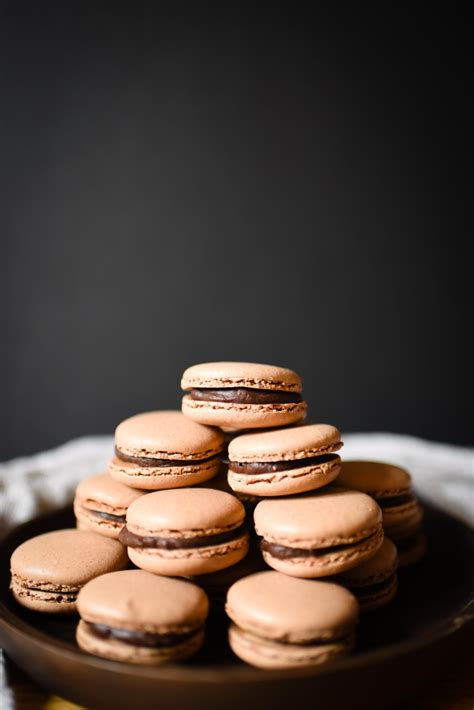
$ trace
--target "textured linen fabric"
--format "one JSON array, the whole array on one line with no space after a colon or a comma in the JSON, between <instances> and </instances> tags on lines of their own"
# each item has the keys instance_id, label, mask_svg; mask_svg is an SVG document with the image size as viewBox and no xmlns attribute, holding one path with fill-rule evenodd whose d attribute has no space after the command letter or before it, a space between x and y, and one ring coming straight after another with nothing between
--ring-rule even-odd
<instances>
[{"instance_id":1,"label":"textured linen fabric","mask_svg":"<svg viewBox=\"0 0 474 710\"><path fill-rule=\"evenodd\" d=\"M104 471L108 460L113 454L114 439L110 436L93 436L72 441L53 450L0 464L0 538L14 527L38 514L61 507L72 501L76 485L84 478ZM410 436L387 433L356 433L343 435L344 447L341 452L342 459L368 459L392 463L404 467L412 474L416 491L420 496L471 526L474 522L474 448L461 447L418 439ZM8 686L2 657L0 651L0 707L4 710L9 710L14 707L14 699Z\"/></svg>"}]
</instances>

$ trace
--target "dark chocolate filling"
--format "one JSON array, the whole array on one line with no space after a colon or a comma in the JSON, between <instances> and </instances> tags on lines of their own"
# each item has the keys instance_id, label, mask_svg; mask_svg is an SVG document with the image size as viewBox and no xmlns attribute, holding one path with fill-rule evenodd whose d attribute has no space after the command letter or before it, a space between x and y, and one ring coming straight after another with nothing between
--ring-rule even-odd
<instances>
[{"instance_id":1,"label":"dark chocolate filling","mask_svg":"<svg viewBox=\"0 0 474 710\"><path fill-rule=\"evenodd\" d=\"M302 401L301 393L276 390L270 390L247 388L193 388L188 392L192 400L208 401L227 402L243 404L276 404L297 403Z\"/></svg>"},{"instance_id":2,"label":"dark chocolate filling","mask_svg":"<svg viewBox=\"0 0 474 710\"><path fill-rule=\"evenodd\" d=\"M148 536L140 536L130 532L125 526L121 531L119 535L119 541L127 547L138 548L152 548L169 550L180 549L190 549L204 547L229 542L238 538L246 532L246 526L243 524L238 527L228 531L211 535L203 535L187 538Z\"/></svg>"},{"instance_id":3,"label":"dark chocolate filling","mask_svg":"<svg viewBox=\"0 0 474 710\"><path fill-rule=\"evenodd\" d=\"M314 465L318 465L328 463L334 461L339 460L339 456L335 454L327 454L325 455L302 459L271 462L250 462L252 463L229 462L229 470L236 473L245 474L261 474L292 470Z\"/></svg>"},{"instance_id":4,"label":"dark chocolate filling","mask_svg":"<svg viewBox=\"0 0 474 710\"><path fill-rule=\"evenodd\" d=\"M377 498L376 500L378 504L382 509L400 506L410 502L413 500L413 496L410 494L404 494L404 495L382 498Z\"/></svg>"},{"instance_id":5,"label":"dark chocolate filling","mask_svg":"<svg viewBox=\"0 0 474 710\"><path fill-rule=\"evenodd\" d=\"M197 465L205 463L217 457L217 453L207 458L199 459L185 460L153 458L136 456L131 456L122 452L115 446L115 454L118 459L127 462L135 463L143 467L165 467L180 466L180 467Z\"/></svg>"},{"instance_id":6,"label":"dark chocolate filling","mask_svg":"<svg viewBox=\"0 0 474 710\"><path fill-rule=\"evenodd\" d=\"M163 634L137 631L133 631L126 629L113 628L103 624L85 622L89 630L95 635L101 638L110 639L115 639L133 646L140 646L150 648L170 647L185 641L193 637L202 627L197 628L185 633Z\"/></svg>"},{"instance_id":7,"label":"dark chocolate filling","mask_svg":"<svg viewBox=\"0 0 474 710\"><path fill-rule=\"evenodd\" d=\"M102 519L107 520L114 522L121 523L126 523L126 515L116 515L107 513L103 511L89 510L88 512L92 513L93 515Z\"/></svg>"},{"instance_id":8,"label":"dark chocolate filling","mask_svg":"<svg viewBox=\"0 0 474 710\"><path fill-rule=\"evenodd\" d=\"M349 582L347 585L352 593L357 597L362 597L384 591L384 590L389 588L392 585L396 575L395 576L395 572L383 581L377 583L371 584L361 587L351 587Z\"/></svg>"},{"instance_id":9,"label":"dark chocolate filling","mask_svg":"<svg viewBox=\"0 0 474 710\"><path fill-rule=\"evenodd\" d=\"M263 538L260 543L261 550L268 553L278 559L285 559L297 557L321 557L325 555L339 552L348 549L354 545L367 540L378 534L378 530L376 532L364 539L357 541L357 543L350 544L350 543L314 549L297 548L289 547L275 543L270 542Z\"/></svg>"}]
</instances>

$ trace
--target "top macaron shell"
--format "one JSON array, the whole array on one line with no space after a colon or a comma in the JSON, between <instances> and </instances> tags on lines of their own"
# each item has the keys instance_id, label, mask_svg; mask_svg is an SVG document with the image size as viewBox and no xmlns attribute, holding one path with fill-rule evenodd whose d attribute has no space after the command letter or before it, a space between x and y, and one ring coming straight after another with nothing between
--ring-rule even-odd
<instances>
[{"instance_id":1,"label":"top macaron shell","mask_svg":"<svg viewBox=\"0 0 474 710\"><path fill-rule=\"evenodd\" d=\"M373 461L347 461L345 460L342 465L338 482L342 485L362 491L376 498L392 497L409 493L411 489L411 475L403 468L386 463L382 463Z\"/></svg>"},{"instance_id":2,"label":"top macaron shell","mask_svg":"<svg viewBox=\"0 0 474 710\"><path fill-rule=\"evenodd\" d=\"M232 440L228 449L228 456L230 463L250 464L279 463L287 462L289 466L283 470L276 470L268 473L254 472L239 473L229 468L228 475L229 483L233 490L248 495L263 496L281 496L304 492L324 486L336 479L340 469L340 458L334 455L328 460L320 458L338 451L342 446L340 432L335 426L323 424L307 424L281 429L245 434ZM300 464L306 459L311 459L306 466ZM295 468L290 468L293 461Z\"/></svg>"},{"instance_id":3,"label":"top macaron shell","mask_svg":"<svg viewBox=\"0 0 474 710\"><path fill-rule=\"evenodd\" d=\"M224 436L217 428L204 426L191 420L178 411L155 411L136 415L122 422L116 429L115 438L117 454L109 463L109 472L112 477L128 486L145 490L158 490L168 488L185 487L206 481L216 475L221 465L217 455L224 449ZM154 465L155 458L161 461L161 465Z\"/></svg>"},{"instance_id":4,"label":"top macaron shell","mask_svg":"<svg viewBox=\"0 0 474 710\"><path fill-rule=\"evenodd\" d=\"M257 363L235 362L214 362L195 365L187 369L182 376L181 384L182 390L215 388L219 389L238 388L286 392L298 394L302 391L301 379L295 372L283 367ZM189 395L184 395L182 403L182 411L187 416L202 423L239 429L257 428L289 425L305 418L308 407L304 401L289 403L256 404L216 401L205 401L195 400Z\"/></svg>"},{"instance_id":5,"label":"top macaron shell","mask_svg":"<svg viewBox=\"0 0 474 710\"><path fill-rule=\"evenodd\" d=\"M96 513L102 513L119 518L125 517L129 505L145 493L140 490L132 488L117 481L107 474L101 474L82 480L77 487L74 502L74 510L78 525L82 529L88 529L103 535L116 539L126 520L113 520L98 516Z\"/></svg>"}]
</instances>

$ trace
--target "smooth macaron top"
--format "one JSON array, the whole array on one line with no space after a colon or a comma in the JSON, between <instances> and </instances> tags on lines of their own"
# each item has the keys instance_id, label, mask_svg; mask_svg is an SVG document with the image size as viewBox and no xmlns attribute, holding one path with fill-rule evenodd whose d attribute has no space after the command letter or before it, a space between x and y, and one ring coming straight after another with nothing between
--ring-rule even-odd
<instances>
[{"instance_id":1,"label":"smooth macaron top","mask_svg":"<svg viewBox=\"0 0 474 710\"><path fill-rule=\"evenodd\" d=\"M302 383L300 377L294 372L286 368L266 364L239 362L212 362L195 365L185 370L182 377L181 386L183 390L198 388L250 388L268 390L279 390L291 392L302 392Z\"/></svg>"},{"instance_id":2,"label":"smooth macaron top","mask_svg":"<svg viewBox=\"0 0 474 710\"><path fill-rule=\"evenodd\" d=\"M355 625L358 615L358 605L352 594L342 587L332 583L294 578L274 571L264 571L244 578L238 581L230 588L227 596L226 611L230 618L240 627L264 638L293 643L303 643L315 640L327 640L341 637L348 634Z\"/></svg>"},{"instance_id":3,"label":"smooth macaron top","mask_svg":"<svg viewBox=\"0 0 474 710\"><path fill-rule=\"evenodd\" d=\"M125 509L135 500L144 495L143 491L131 488L117 481L107 474L100 474L81 481L76 490L76 500L81 502L84 505L98 503L113 508L121 508Z\"/></svg>"},{"instance_id":4,"label":"smooth macaron top","mask_svg":"<svg viewBox=\"0 0 474 710\"><path fill-rule=\"evenodd\" d=\"M188 418L178 411L156 411L138 414L125 420L118 425L115 432L115 443L118 451L130 456L156 458L174 460L199 460L217 455L224 447L224 437L221 431L216 428L200 424Z\"/></svg>"},{"instance_id":5,"label":"smooth macaron top","mask_svg":"<svg viewBox=\"0 0 474 710\"><path fill-rule=\"evenodd\" d=\"M187 533L191 536L204 533L210 535L225 530L230 530L239 526L244 522L245 510L241 502L232 495L223 491L209 488L183 488L158 491L144 496L130 505L127 514L127 529L140 535L157 533L170 535Z\"/></svg>"},{"instance_id":6,"label":"smooth macaron top","mask_svg":"<svg viewBox=\"0 0 474 710\"><path fill-rule=\"evenodd\" d=\"M65 529L42 534L24 542L13 552L11 559L11 572L22 578L33 581L61 585L80 586L95 576L125 567L128 561L125 548L117 541L92 532L73 529Z\"/></svg>"},{"instance_id":7,"label":"smooth macaron top","mask_svg":"<svg viewBox=\"0 0 474 710\"><path fill-rule=\"evenodd\" d=\"M353 587L362 586L382 581L395 573L398 565L398 553L395 545L389 538L385 537L381 546L373 557L359 565L344 572L338 578L342 583L346 583Z\"/></svg>"},{"instance_id":8,"label":"smooth macaron top","mask_svg":"<svg viewBox=\"0 0 474 710\"><path fill-rule=\"evenodd\" d=\"M203 590L190 582L156 575L142 570L127 570L100 576L86 584L79 594L77 604L79 613L84 620L93 623L103 624L112 627L156 633L191 630L202 625L208 613L208 599Z\"/></svg>"},{"instance_id":9,"label":"smooth macaron top","mask_svg":"<svg viewBox=\"0 0 474 710\"><path fill-rule=\"evenodd\" d=\"M371 497L363 493L339 487L333 486L318 491L294 496L262 500L256 507L254 513L256 532L268 541L299 548L310 549L316 546L325 547L341 544L350 544L366 537L380 528L382 520L381 509Z\"/></svg>"},{"instance_id":10,"label":"smooth macaron top","mask_svg":"<svg viewBox=\"0 0 474 710\"><path fill-rule=\"evenodd\" d=\"M324 424L309 424L282 429L246 434L234 438L229 445L228 452L229 460L237 462L258 462L292 460L299 460L337 451L342 447L340 432L335 426Z\"/></svg>"},{"instance_id":11,"label":"smooth macaron top","mask_svg":"<svg viewBox=\"0 0 474 710\"><path fill-rule=\"evenodd\" d=\"M362 491L378 498L389 497L406 494L410 492L411 488L411 475L404 469L394 465L385 463L370 461L344 461L337 481L342 485Z\"/></svg>"}]
</instances>

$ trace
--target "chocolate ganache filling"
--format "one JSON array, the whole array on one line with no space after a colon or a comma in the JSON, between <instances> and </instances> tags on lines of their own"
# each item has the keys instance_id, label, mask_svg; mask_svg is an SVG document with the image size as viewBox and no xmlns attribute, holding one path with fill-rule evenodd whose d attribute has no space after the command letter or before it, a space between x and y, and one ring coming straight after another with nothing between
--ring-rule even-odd
<instances>
[{"instance_id":1,"label":"chocolate ganache filling","mask_svg":"<svg viewBox=\"0 0 474 710\"><path fill-rule=\"evenodd\" d=\"M382 509L400 506L412 502L414 499L411 494L404 494L404 495L382 498L377 498L376 501Z\"/></svg>"},{"instance_id":2,"label":"chocolate ganache filling","mask_svg":"<svg viewBox=\"0 0 474 710\"><path fill-rule=\"evenodd\" d=\"M246 474L250 475L255 474L264 474L291 470L339 461L339 456L335 454L325 454L327 455L318 456L302 459L271 462L246 462L242 463L229 461L229 470L235 473Z\"/></svg>"},{"instance_id":3,"label":"chocolate ganache filling","mask_svg":"<svg viewBox=\"0 0 474 710\"><path fill-rule=\"evenodd\" d=\"M285 559L299 557L321 557L330 554L346 550L361 542L365 542L378 535L379 531L377 530L366 538L357 541L357 543L350 543L318 548L317 549L295 548L286 546L271 542L263 538L260 543L261 550L268 553L278 559Z\"/></svg>"},{"instance_id":4,"label":"chocolate ganache filling","mask_svg":"<svg viewBox=\"0 0 474 710\"><path fill-rule=\"evenodd\" d=\"M150 648L168 647L176 645L189 639L196 635L203 627L202 626L187 632L179 633L162 634L115 628L102 624L85 622L89 630L95 635L101 638L118 640L125 643L135 646L142 646Z\"/></svg>"},{"instance_id":5,"label":"chocolate ganache filling","mask_svg":"<svg viewBox=\"0 0 474 710\"><path fill-rule=\"evenodd\" d=\"M241 388L194 388L188 391L191 399L196 400L206 401L227 402L241 404L276 404L297 403L302 401L302 397L300 393L294 392L267 390L248 388L243 387Z\"/></svg>"},{"instance_id":6,"label":"chocolate ganache filling","mask_svg":"<svg viewBox=\"0 0 474 710\"><path fill-rule=\"evenodd\" d=\"M368 594L372 595L387 590L391 587L394 582L396 576L395 572L387 578L379 582L359 587L352 587L348 584L351 592L357 597L361 598Z\"/></svg>"},{"instance_id":7,"label":"chocolate ganache filling","mask_svg":"<svg viewBox=\"0 0 474 710\"><path fill-rule=\"evenodd\" d=\"M126 515L116 515L112 514L102 511L90 510L89 512L95 516L102 519L114 522L121 523L125 524L126 520Z\"/></svg>"},{"instance_id":8,"label":"chocolate ganache filling","mask_svg":"<svg viewBox=\"0 0 474 710\"><path fill-rule=\"evenodd\" d=\"M124 546L135 548L152 548L168 550L183 549L191 549L221 544L232 541L243 535L246 531L246 527L243 522L240 526L224 532L211 535L201 535L188 538L149 536L139 536L124 527L119 535L119 540Z\"/></svg>"},{"instance_id":9,"label":"chocolate ganache filling","mask_svg":"<svg viewBox=\"0 0 474 710\"><path fill-rule=\"evenodd\" d=\"M147 457L133 456L123 453L116 445L115 450L115 454L117 458L123 461L137 464L143 467L147 467L147 466L156 468L163 467L170 467L177 466L181 467L197 465L205 463L217 457L217 454L213 454L212 456L201 459L190 459L186 460L168 459L153 458Z\"/></svg>"}]
</instances>

